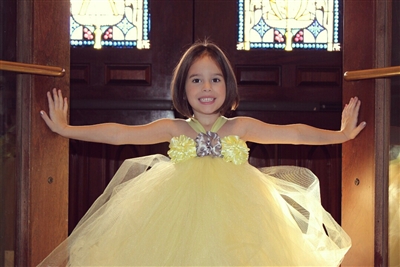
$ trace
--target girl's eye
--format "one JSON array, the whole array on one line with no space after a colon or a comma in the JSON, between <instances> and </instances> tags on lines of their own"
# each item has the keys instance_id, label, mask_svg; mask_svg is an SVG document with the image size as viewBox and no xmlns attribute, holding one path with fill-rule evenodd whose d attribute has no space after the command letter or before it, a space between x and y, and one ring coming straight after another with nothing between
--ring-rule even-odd
<instances>
[{"instance_id":1,"label":"girl's eye","mask_svg":"<svg viewBox=\"0 0 400 267\"><path fill-rule=\"evenodd\" d=\"M199 83L200 81L200 79L196 78L191 81L194 83Z\"/></svg>"},{"instance_id":2,"label":"girl's eye","mask_svg":"<svg viewBox=\"0 0 400 267\"><path fill-rule=\"evenodd\" d=\"M213 83L217 83L221 81L219 78L213 78L212 81Z\"/></svg>"}]
</instances>

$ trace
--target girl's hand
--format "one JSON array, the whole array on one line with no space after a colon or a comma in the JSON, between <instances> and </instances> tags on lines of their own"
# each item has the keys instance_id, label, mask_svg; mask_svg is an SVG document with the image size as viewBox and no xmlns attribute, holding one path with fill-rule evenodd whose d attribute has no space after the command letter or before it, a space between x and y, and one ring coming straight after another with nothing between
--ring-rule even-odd
<instances>
[{"instance_id":1,"label":"girl's hand","mask_svg":"<svg viewBox=\"0 0 400 267\"><path fill-rule=\"evenodd\" d=\"M341 130L342 133L349 139L353 139L365 128L366 124L366 122L362 122L357 126L358 115L360 106L361 104L360 100L356 97L352 98L351 98L348 104L346 104L342 113Z\"/></svg>"},{"instance_id":2,"label":"girl's hand","mask_svg":"<svg viewBox=\"0 0 400 267\"><path fill-rule=\"evenodd\" d=\"M47 92L47 96L49 105L49 112L50 118L45 111L41 110L40 113L43 119L50 129L54 132L61 134L64 129L68 126L68 105L67 98L63 98L61 91L54 88L52 92Z\"/></svg>"}]
</instances>

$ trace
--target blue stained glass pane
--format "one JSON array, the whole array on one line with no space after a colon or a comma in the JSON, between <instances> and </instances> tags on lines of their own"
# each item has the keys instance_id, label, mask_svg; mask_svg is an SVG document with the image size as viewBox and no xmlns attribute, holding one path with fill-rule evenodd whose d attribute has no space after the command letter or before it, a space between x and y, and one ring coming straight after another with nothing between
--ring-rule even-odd
<instances>
[{"instance_id":1,"label":"blue stained glass pane","mask_svg":"<svg viewBox=\"0 0 400 267\"><path fill-rule=\"evenodd\" d=\"M263 18L261 16L261 18L257 24L253 26L253 29L256 30L261 37L261 39L270 28L265 22Z\"/></svg>"},{"instance_id":2,"label":"blue stained glass pane","mask_svg":"<svg viewBox=\"0 0 400 267\"><path fill-rule=\"evenodd\" d=\"M131 0L127 4L126 0L104 1L99 2L94 0L84 1L75 0L71 2L70 37L70 43L72 47L87 46L94 46L95 48L106 47L129 48L150 49L150 43L149 36L150 30L150 13L148 0L133 1ZM102 3L104 8L97 9L92 6ZM98 26L96 15L101 16L100 23L105 23ZM96 14L97 10L101 10L105 14ZM114 13L117 9L118 14ZM82 12L85 7L86 9Z\"/></svg>"},{"instance_id":3,"label":"blue stained glass pane","mask_svg":"<svg viewBox=\"0 0 400 267\"><path fill-rule=\"evenodd\" d=\"M264 49L277 49L290 51L294 49L313 49L317 50L340 51L340 42L339 38L340 22L340 0L312 1L301 0L291 1L261 1L237 0L238 12L238 25L237 50Z\"/></svg>"},{"instance_id":4,"label":"blue stained glass pane","mask_svg":"<svg viewBox=\"0 0 400 267\"><path fill-rule=\"evenodd\" d=\"M128 31L132 29L135 26L130 22L128 21L126 17L124 17L122 21L117 24L116 27L117 27L126 35Z\"/></svg>"},{"instance_id":5,"label":"blue stained glass pane","mask_svg":"<svg viewBox=\"0 0 400 267\"><path fill-rule=\"evenodd\" d=\"M324 29L325 31L325 28L319 24L320 23L316 20L315 19L311 25L307 27L307 31L308 30L315 36L313 37L317 37Z\"/></svg>"}]
</instances>

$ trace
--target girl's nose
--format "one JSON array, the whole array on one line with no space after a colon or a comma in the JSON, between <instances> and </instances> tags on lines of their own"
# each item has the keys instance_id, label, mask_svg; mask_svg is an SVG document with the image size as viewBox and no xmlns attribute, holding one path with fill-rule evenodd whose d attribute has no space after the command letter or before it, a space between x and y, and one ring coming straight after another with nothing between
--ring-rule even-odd
<instances>
[{"instance_id":1,"label":"girl's nose","mask_svg":"<svg viewBox=\"0 0 400 267\"><path fill-rule=\"evenodd\" d=\"M211 83L207 81L204 83L203 90L204 91L211 91Z\"/></svg>"}]
</instances>

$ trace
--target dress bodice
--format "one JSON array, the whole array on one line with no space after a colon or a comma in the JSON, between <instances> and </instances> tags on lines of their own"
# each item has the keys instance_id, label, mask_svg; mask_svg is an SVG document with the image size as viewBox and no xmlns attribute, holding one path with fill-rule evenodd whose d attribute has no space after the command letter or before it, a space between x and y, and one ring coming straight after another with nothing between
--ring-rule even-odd
<instances>
[{"instance_id":1,"label":"dress bodice","mask_svg":"<svg viewBox=\"0 0 400 267\"><path fill-rule=\"evenodd\" d=\"M198 133L197 137L193 139L185 135L181 135L177 137L173 137L170 142L168 154L172 161L176 163L181 162L190 158L207 156L223 158L225 162L231 162L237 165L246 162L248 158L248 152L249 150L245 142L235 135L231 135L220 138L217 132L226 122L228 119L222 116L217 119L210 131L205 131L204 127L195 119L191 118L187 120L188 124Z\"/></svg>"}]
</instances>

